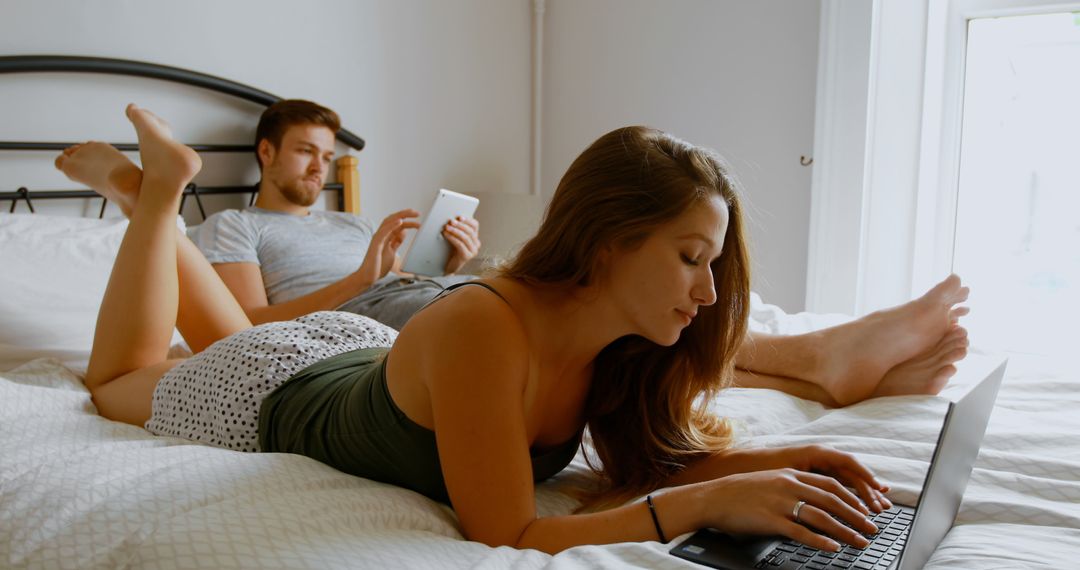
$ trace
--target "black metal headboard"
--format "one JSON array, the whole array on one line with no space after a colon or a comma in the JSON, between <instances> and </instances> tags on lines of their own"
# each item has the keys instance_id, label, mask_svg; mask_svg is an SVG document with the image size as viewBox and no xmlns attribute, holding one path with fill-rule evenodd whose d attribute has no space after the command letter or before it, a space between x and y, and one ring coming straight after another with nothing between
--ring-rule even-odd
<instances>
[{"instance_id":1,"label":"black metal headboard","mask_svg":"<svg viewBox=\"0 0 1080 570\"><path fill-rule=\"evenodd\" d=\"M207 89L267 106L282 99L267 92L223 78L175 67L129 60L93 57L46 55L0 56L0 73L69 72L127 75L168 81ZM22 199L33 213L33 199L80 198L100 197L90 190L36 191L32 192L23 186L12 192L0 192L0 200L10 200L12 213L18 201ZM78 143L63 142L0 141L0 151L31 151L62 150ZM199 187L189 183L183 196L194 195L204 219L205 213L199 194L230 194L254 192L251 186L229 186ZM254 152L253 145L191 144L192 149L201 152ZM337 134L337 139L355 150L362 150L366 144L364 140L346 129L341 129ZM113 144L120 150L137 150L137 144ZM342 192L343 184L327 184L325 188ZM106 204L103 202L100 216L104 214Z\"/></svg>"}]
</instances>

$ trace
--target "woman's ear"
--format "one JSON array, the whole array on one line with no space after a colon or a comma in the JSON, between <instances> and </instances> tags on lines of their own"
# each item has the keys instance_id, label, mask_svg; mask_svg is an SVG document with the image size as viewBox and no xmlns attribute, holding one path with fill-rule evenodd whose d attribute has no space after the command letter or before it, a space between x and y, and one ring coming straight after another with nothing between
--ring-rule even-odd
<instances>
[{"instance_id":1,"label":"woman's ear","mask_svg":"<svg viewBox=\"0 0 1080 570\"><path fill-rule=\"evenodd\" d=\"M597 264L600 266L606 266L610 263L614 253L614 247L610 244L605 244L598 250L597 257Z\"/></svg>"},{"instance_id":2,"label":"woman's ear","mask_svg":"<svg viewBox=\"0 0 1080 570\"><path fill-rule=\"evenodd\" d=\"M610 271L615 258L615 248L610 244L606 244L599 248L594 259L591 270L591 277L590 281L593 283L605 281Z\"/></svg>"}]
</instances>

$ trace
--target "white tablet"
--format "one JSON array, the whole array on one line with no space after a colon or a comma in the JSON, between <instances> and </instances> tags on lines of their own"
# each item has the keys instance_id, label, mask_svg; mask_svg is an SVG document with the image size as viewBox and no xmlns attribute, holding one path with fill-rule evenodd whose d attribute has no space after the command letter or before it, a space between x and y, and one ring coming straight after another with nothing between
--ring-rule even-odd
<instances>
[{"instance_id":1,"label":"white tablet","mask_svg":"<svg viewBox=\"0 0 1080 570\"><path fill-rule=\"evenodd\" d=\"M445 267L453 251L453 247L442 235L443 228L449 221L458 217L472 217L478 207L479 199L444 189L440 189L437 193L432 206L427 213L411 242L401 271L424 276L440 276L444 274Z\"/></svg>"}]
</instances>

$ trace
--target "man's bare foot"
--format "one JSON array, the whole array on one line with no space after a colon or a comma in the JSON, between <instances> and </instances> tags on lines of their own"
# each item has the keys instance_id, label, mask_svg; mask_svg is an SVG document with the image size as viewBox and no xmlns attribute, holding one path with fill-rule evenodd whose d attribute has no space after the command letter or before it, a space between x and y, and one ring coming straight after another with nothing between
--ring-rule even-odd
<instances>
[{"instance_id":1,"label":"man's bare foot","mask_svg":"<svg viewBox=\"0 0 1080 570\"><path fill-rule=\"evenodd\" d=\"M871 397L877 397L907 395L935 395L943 389L947 382L956 372L954 364L966 356L969 343L966 329L955 325L937 345L929 350L890 369L872 393Z\"/></svg>"},{"instance_id":2,"label":"man's bare foot","mask_svg":"<svg viewBox=\"0 0 1080 570\"><path fill-rule=\"evenodd\" d=\"M172 138L171 130L166 122L149 111L130 104L126 109L126 114L133 124L137 134L144 177L152 177L157 181L165 183L167 187L175 188L177 198L183 188L201 169L201 159L195 151Z\"/></svg>"},{"instance_id":3,"label":"man's bare foot","mask_svg":"<svg viewBox=\"0 0 1080 570\"><path fill-rule=\"evenodd\" d=\"M959 276L951 275L917 299L890 309L875 312L855 321L820 331L822 359L815 375L824 389L841 405L847 405L870 397L886 374L894 367L909 360L938 345L961 316L968 312L968 308L956 306L968 299L969 289L962 286Z\"/></svg>"},{"instance_id":4,"label":"man's bare foot","mask_svg":"<svg viewBox=\"0 0 1080 570\"><path fill-rule=\"evenodd\" d=\"M67 148L55 159L55 166L69 178L94 190L109 200L117 204L126 216L130 216L137 199L142 177L142 171L116 148L104 142L92 141Z\"/></svg>"}]
</instances>

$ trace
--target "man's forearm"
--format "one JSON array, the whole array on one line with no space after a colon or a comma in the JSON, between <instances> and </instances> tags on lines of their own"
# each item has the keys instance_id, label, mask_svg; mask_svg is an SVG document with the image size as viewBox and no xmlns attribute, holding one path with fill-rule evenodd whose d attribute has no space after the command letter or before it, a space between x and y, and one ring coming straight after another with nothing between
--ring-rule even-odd
<instances>
[{"instance_id":1,"label":"man's forearm","mask_svg":"<svg viewBox=\"0 0 1080 570\"><path fill-rule=\"evenodd\" d=\"M768 389L780 391L804 399L818 402L828 407L839 407L838 403L821 385L793 378L783 377L735 368L734 387Z\"/></svg>"},{"instance_id":2,"label":"man's forearm","mask_svg":"<svg viewBox=\"0 0 1080 570\"><path fill-rule=\"evenodd\" d=\"M770 461L771 457L768 449L740 448L730 448L709 455L690 464L681 471L664 482L664 487L672 487L707 481L735 474L778 468L784 466L776 461Z\"/></svg>"},{"instance_id":3,"label":"man's forearm","mask_svg":"<svg viewBox=\"0 0 1080 570\"><path fill-rule=\"evenodd\" d=\"M351 273L344 278L327 286L297 298L281 303L245 309L246 313L253 324L259 324L269 322L291 320L317 311L332 310L370 288L371 282L362 278L355 273Z\"/></svg>"},{"instance_id":4,"label":"man's forearm","mask_svg":"<svg viewBox=\"0 0 1080 570\"><path fill-rule=\"evenodd\" d=\"M668 478L661 486L666 487L675 487L714 479L737 472L737 467L731 464L733 459L733 450L724 450L699 459L689 464L678 473Z\"/></svg>"}]
</instances>

